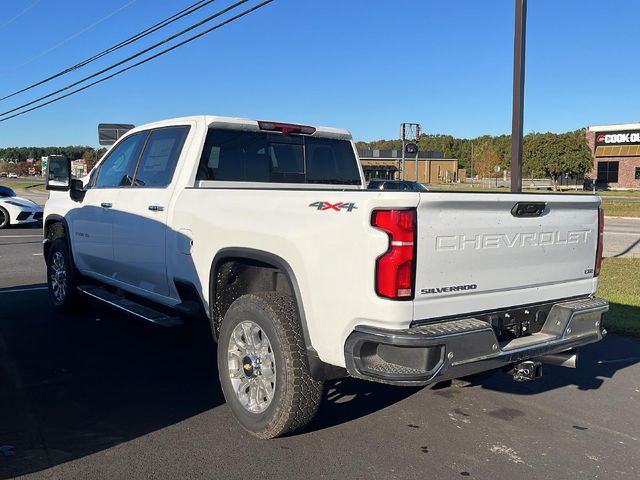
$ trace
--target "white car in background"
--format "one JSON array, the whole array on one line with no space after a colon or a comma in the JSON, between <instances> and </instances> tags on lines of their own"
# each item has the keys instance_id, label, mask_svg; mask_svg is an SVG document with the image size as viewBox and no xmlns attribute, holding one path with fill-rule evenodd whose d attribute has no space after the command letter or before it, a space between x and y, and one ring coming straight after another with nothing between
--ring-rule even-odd
<instances>
[{"instance_id":1,"label":"white car in background","mask_svg":"<svg viewBox=\"0 0 640 480\"><path fill-rule=\"evenodd\" d=\"M29 224L42 221L43 209L38 204L30 200L17 196L15 192L10 188L5 186L0 186L0 229L6 228L10 225Z\"/></svg>"}]
</instances>

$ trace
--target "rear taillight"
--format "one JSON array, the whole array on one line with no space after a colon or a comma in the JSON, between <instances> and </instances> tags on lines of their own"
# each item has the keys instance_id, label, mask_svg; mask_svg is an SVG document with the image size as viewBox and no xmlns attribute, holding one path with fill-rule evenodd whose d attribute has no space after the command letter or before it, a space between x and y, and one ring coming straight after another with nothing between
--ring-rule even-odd
<instances>
[{"instance_id":1,"label":"rear taillight","mask_svg":"<svg viewBox=\"0 0 640 480\"><path fill-rule=\"evenodd\" d=\"M261 130L270 131L280 132L286 134L296 133L297 134L306 134L310 135L316 132L316 128L315 127L303 125L283 123L279 122L263 121L258 121L258 125Z\"/></svg>"},{"instance_id":2,"label":"rear taillight","mask_svg":"<svg viewBox=\"0 0 640 480\"><path fill-rule=\"evenodd\" d=\"M596 260L594 272L594 276L598 276L600 273L602 261L603 251L604 227L604 211L601 206L598 211L598 239L596 256Z\"/></svg>"},{"instance_id":3,"label":"rear taillight","mask_svg":"<svg viewBox=\"0 0 640 480\"><path fill-rule=\"evenodd\" d=\"M389 248L386 253L377 259L376 268L376 292L379 296L400 300L413 298L414 292L415 243L416 231L416 210L378 210L373 212L372 219L372 225L377 228L386 232L389 236Z\"/></svg>"}]
</instances>

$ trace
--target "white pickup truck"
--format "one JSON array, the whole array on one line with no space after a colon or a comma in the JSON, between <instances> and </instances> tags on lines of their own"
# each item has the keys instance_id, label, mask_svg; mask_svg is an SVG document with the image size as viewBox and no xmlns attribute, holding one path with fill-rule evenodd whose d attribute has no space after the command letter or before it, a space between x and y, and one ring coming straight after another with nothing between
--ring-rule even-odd
<instances>
[{"instance_id":1,"label":"white pickup truck","mask_svg":"<svg viewBox=\"0 0 640 480\"><path fill-rule=\"evenodd\" d=\"M350 133L344 130L212 116L199 116L162 121L132 129L116 142L84 180L72 179L67 159L54 160L46 173L50 191L44 217L44 250L51 303L64 312L80 306L83 298L93 297L149 321L170 327L198 317L209 321L216 341L219 378L228 404L242 426L261 439L301 430L315 415L322 396L323 380L345 376L398 385L423 385L501 368L511 371L518 381L537 377L542 363L574 364L576 348L603 338L602 318L609 305L595 296L602 254L603 220L599 197L593 195L417 192L368 190Z\"/></svg>"}]
</instances>

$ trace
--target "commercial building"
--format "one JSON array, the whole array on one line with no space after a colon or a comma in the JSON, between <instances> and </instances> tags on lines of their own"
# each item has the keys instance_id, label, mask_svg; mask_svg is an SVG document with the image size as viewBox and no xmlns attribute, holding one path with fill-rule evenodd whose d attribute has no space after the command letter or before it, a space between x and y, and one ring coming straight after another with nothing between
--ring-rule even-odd
<instances>
[{"instance_id":1,"label":"commercial building","mask_svg":"<svg viewBox=\"0 0 640 480\"><path fill-rule=\"evenodd\" d=\"M591 126L587 128L587 141L593 155L594 165L591 174L597 185L614 189L640 189L640 123L633 124L622 124Z\"/></svg>"},{"instance_id":2,"label":"commercial building","mask_svg":"<svg viewBox=\"0 0 640 480\"><path fill-rule=\"evenodd\" d=\"M418 182L427 184L442 183L449 183L466 180L466 170L458 168L458 159L443 158L442 152L434 151L423 151L418 153ZM374 179L397 179L401 177L401 170L402 150L359 150L359 154L364 173L367 181ZM405 158L405 180L416 180L415 167L416 158Z\"/></svg>"}]
</instances>

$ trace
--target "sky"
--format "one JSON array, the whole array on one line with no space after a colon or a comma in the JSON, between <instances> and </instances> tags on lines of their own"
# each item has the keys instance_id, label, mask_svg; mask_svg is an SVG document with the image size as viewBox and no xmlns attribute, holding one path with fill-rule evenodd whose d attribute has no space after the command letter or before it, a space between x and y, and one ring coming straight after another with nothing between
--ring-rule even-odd
<instances>
[{"instance_id":1,"label":"sky","mask_svg":"<svg viewBox=\"0 0 640 480\"><path fill-rule=\"evenodd\" d=\"M235 116L347 128L357 141L398 138L400 122L421 123L424 131L467 138L510 133L512 100L514 0L276 0L265 7L168 54L71 97L0 124L0 146L97 145L97 124L103 122L142 124L173 117L203 114ZM528 0L528 12L524 132L561 132L598 124L640 122L639 0ZM16 0L0 2L0 97L52 75L107 48L194 3L196 0L118 0L104 1L68 0ZM112 64L233 3L229 0L218 0L197 13L73 73L0 103L0 113L56 90Z\"/></svg>"}]
</instances>

